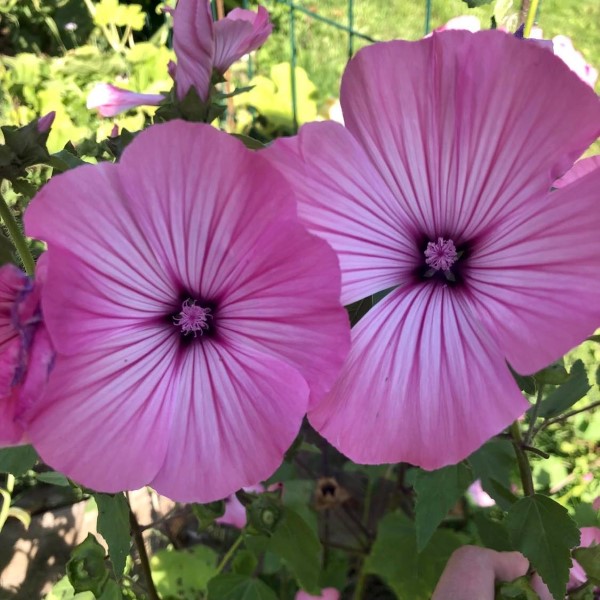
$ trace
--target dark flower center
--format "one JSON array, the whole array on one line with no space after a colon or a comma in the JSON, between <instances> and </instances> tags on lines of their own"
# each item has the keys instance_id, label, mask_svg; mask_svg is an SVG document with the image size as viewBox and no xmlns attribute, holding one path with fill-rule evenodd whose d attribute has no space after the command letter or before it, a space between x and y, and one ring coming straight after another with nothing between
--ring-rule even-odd
<instances>
[{"instance_id":1,"label":"dark flower center","mask_svg":"<svg viewBox=\"0 0 600 600\"><path fill-rule=\"evenodd\" d=\"M465 264L464 255L467 245L463 245L458 247L453 239L449 237L438 236L435 240L423 239L423 245L420 246L424 256L424 261L418 269L418 278L424 281L436 281L446 285L459 283L464 277L464 270Z\"/></svg>"}]
</instances>

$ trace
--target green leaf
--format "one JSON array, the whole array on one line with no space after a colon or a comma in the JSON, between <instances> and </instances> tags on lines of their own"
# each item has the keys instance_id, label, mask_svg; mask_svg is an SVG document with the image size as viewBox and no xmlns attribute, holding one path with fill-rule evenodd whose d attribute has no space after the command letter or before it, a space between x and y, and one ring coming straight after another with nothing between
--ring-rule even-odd
<instances>
[{"instance_id":1,"label":"green leaf","mask_svg":"<svg viewBox=\"0 0 600 600\"><path fill-rule=\"evenodd\" d=\"M241 575L228 573L219 575L211 580L208 585L208 600L278 600L277 596L273 590L260 580Z\"/></svg>"},{"instance_id":2,"label":"green leaf","mask_svg":"<svg viewBox=\"0 0 600 600\"><path fill-rule=\"evenodd\" d=\"M224 515L225 511L225 501L221 500L203 504L193 504L192 509L199 522L200 529L205 529L212 524L213 524L216 519Z\"/></svg>"},{"instance_id":3,"label":"green leaf","mask_svg":"<svg viewBox=\"0 0 600 600\"><path fill-rule=\"evenodd\" d=\"M99 534L104 538L108 546L108 552L116 577L120 579L125 569L126 559L129 553L131 539L129 517L129 505L123 493L114 495L97 493L94 496L98 508L97 529Z\"/></svg>"},{"instance_id":4,"label":"green leaf","mask_svg":"<svg viewBox=\"0 0 600 600\"><path fill-rule=\"evenodd\" d=\"M421 554L417 553L417 541L414 523L401 513L389 513L379 523L377 537L370 554L365 561L366 572L381 577L397 595L399 600L429 600L444 568L452 552L462 545L460 538L453 532L446 530L436 531L427 547Z\"/></svg>"},{"instance_id":5,"label":"green leaf","mask_svg":"<svg viewBox=\"0 0 600 600\"><path fill-rule=\"evenodd\" d=\"M534 377L537 382L541 384L560 385L568 380L569 375L564 366L562 358L561 360L554 363L534 374Z\"/></svg>"},{"instance_id":6,"label":"green leaf","mask_svg":"<svg viewBox=\"0 0 600 600\"><path fill-rule=\"evenodd\" d=\"M499 584L496 593L495 600L539 600L539 595L531 588L529 577L524 576L513 581Z\"/></svg>"},{"instance_id":7,"label":"green leaf","mask_svg":"<svg viewBox=\"0 0 600 600\"><path fill-rule=\"evenodd\" d=\"M588 381L587 373L584 364L581 360L577 360L572 366L569 377L566 382L549 394L540 405L539 416L543 418L551 418L560 414L569 408L579 400L585 396L591 387Z\"/></svg>"},{"instance_id":8,"label":"green leaf","mask_svg":"<svg viewBox=\"0 0 600 600\"><path fill-rule=\"evenodd\" d=\"M258 564L258 560L254 553L247 550L236 551L235 557L232 563L232 569L234 573L248 576L252 575Z\"/></svg>"},{"instance_id":9,"label":"green leaf","mask_svg":"<svg viewBox=\"0 0 600 600\"><path fill-rule=\"evenodd\" d=\"M38 455L32 446L28 445L5 448L0 450L0 472L12 474L16 476L20 476L24 474L35 465L38 460Z\"/></svg>"},{"instance_id":10,"label":"green leaf","mask_svg":"<svg viewBox=\"0 0 600 600\"><path fill-rule=\"evenodd\" d=\"M51 155L47 161L47 164L53 168L55 173L61 173L78 166L85 165L87 163L72 153L65 149Z\"/></svg>"},{"instance_id":11,"label":"green leaf","mask_svg":"<svg viewBox=\"0 0 600 600\"><path fill-rule=\"evenodd\" d=\"M54 471L45 472L39 473L35 477L40 481L52 485L64 487L69 487L70 483L66 476L61 473Z\"/></svg>"},{"instance_id":12,"label":"green leaf","mask_svg":"<svg viewBox=\"0 0 600 600\"><path fill-rule=\"evenodd\" d=\"M67 576L64 576L52 587L49 593L45 596L44 600L94 600L94 595L89 591L76 593Z\"/></svg>"},{"instance_id":13,"label":"green leaf","mask_svg":"<svg viewBox=\"0 0 600 600\"><path fill-rule=\"evenodd\" d=\"M589 580L593 581L596 585L600 585L600 545L593 546L582 548L578 548L573 551L573 556L584 570Z\"/></svg>"},{"instance_id":14,"label":"green leaf","mask_svg":"<svg viewBox=\"0 0 600 600\"><path fill-rule=\"evenodd\" d=\"M465 491L473 480L471 469L463 463L454 465L430 472L419 470L415 478L414 487L417 495L416 500L416 517L417 549L420 553L427 545L438 526Z\"/></svg>"},{"instance_id":15,"label":"green leaf","mask_svg":"<svg viewBox=\"0 0 600 600\"><path fill-rule=\"evenodd\" d=\"M152 578L161 597L177 600L196 600L202 592L206 591L208 582L217 574L217 554L209 547L198 545L186 550L160 550L151 559Z\"/></svg>"},{"instance_id":16,"label":"green leaf","mask_svg":"<svg viewBox=\"0 0 600 600\"><path fill-rule=\"evenodd\" d=\"M91 591L96 598L100 596L108 579L108 572L106 569L104 561L105 552L103 547L99 544L95 537L90 533L85 540L72 551L70 560L67 562L66 571L70 582L76 592L80 592Z\"/></svg>"},{"instance_id":17,"label":"green leaf","mask_svg":"<svg viewBox=\"0 0 600 600\"><path fill-rule=\"evenodd\" d=\"M282 518L270 539L269 550L282 558L294 575L300 587L311 594L320 594L319 579L321 564L321 544L316 534L313 530L295 510L285 506Z\"/></svg>"},{"instance_id":18,"label":"green leaf","mask_svg":"<svg viewBox=\"0 0 600 600\"><path fill-rule=\"evenodd\" d=\"M493 1L491 0L463 0L463 2L465 2L469 8L475 8L489 4Z\"/></svg>"},{"instance_id":19,"label":"green leaf","mask_svg":"<svg viewBox=\"0 0 600 600\"><path fill-rule=\"evenodd\" d=\"M570 549L577 545L580 537L579 530L565 508L547 496L536 494L521 499L510 507L506 521L506 525L514 548L528 558L543 580L556 600L563 600L571 566Z\"/></svg>"},{"instance_id":20,"label":"green leaf","mask_svg":"<svg viewBox=\"0 0 600 600\"><path fill-rule=\"evenodd\" d=\"M482 512L478 512L473 515L473 519L483 545L488 548L498 551L509 551L513 550L508 533L504 524L489 517Z\"/></svg>"}]
</instances>

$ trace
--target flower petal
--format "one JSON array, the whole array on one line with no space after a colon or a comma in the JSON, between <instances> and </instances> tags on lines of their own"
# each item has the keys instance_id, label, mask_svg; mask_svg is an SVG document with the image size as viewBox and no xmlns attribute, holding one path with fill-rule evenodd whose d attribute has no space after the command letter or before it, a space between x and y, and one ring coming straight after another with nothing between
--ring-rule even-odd
<instances>
[{"instance_id":1,"label":"flower petal","mask_svg":"<svg viewBox=\"0 0 600 600\"><path fill-rule=\"evenodd\" d=\"M151 484L159 492L179 501L211 502L227 496L242 487L255 484L271 475L282 461L284 454L298 433L307 405L309 388L297 370L280 360L230 344L202 343L185 354L180 366L180 388L178 392L179 405L174 415L167 454L161 469Z\"/></svg>"},{"instance_id":2,"label":"flower petal","mask_svg":"<svg viewBox=\"0 0 600 600\"><path fill-rule=\"evenodd\" d=\"M362 145L416 226L431 239L450 232L456 237L468 240L502 217L510 214L534 195L548 191L556 178L563 174L600 133L600 103L592 90L575 77L561 61L543 49L498 31L469 32L447 31L416 42L395 41L363 48L349 64L342 80L341 99L346 125Z\"/></svg>"},{"instance_id":3,"label":"flower petal","mask_svg":"<svg viewBox=\"0 0 600 600\"><path fill-rule=\"evenodd\" d=\"M127 489L137 489L152 480L163 462L169 439L170 424L177 409L177 381L172 366L176 358L177 341L168 330L138 327L136 331L122 336L110 350L84 352L72 356L58 355L43 399L35 403L24 417L28 422L28 436L44 461L80 483L98 491L111 493ZM177 475L184 481L187 475L180 470Z\"/></svg>"},{"instance_id":4,"label":"flower petal","mask_svg":"<svg viewBox=\"0 0 600 600\"><path fill-rule=\"evenodd\" d=\"M214 23L215 48L214 61L214 68L221 73L225 72L232 64L246 54L260 47L266 40L272 32L272 27L267 10L262 6L258 6L258 12L237 8L229 12L225 18Z\"/></svg>"},{"instance_id":5,"label":"flower petal","mask_svg":"<svg viewBox=\"0 0 600 600\"><path fill-rule=\"evenodd\" d=\"M88 95L86 105L90 109L97 108L99 113L103 117L111 117L136 107L144 105L157 105L164 100L164 96L160 94L140 94L105 83L97 83Z\"/></svg>"},{"instance_id":6,"label":"flower petal","mask_svg":"<svg viewBox=\"0 0 600 600\"><path fill-rule=\"evenodd\" d=\"M97 350L115 335L137 327L140 322L152 321L168 313L177 297L168 274L159 266L151 241L139 225L138 218L129 198L124 196L118 173L119 165L101 164L80 167L53 178L32 201L24 217L27 234L48 242L48 273L45 289L51 292L42 295L42 306L45 322L57 351L70 354L79 353L82 348L89 348L91 339Z\"/></svg>"},{"instance_id":7,"label":"flower petal","mask_svg":"<svg viewBox=\"0 0 600 600\"><path fill-rule=\"evenodd\" d=\"M176 79L178 99L182 100L193 85L201 100L207 100L209 91L212 72L214 55L214 42L213 21L210 6L208 0L178 0L173 16L173 46L177 59Z\"/></svg>"},{"instance_id":8,"label":"flower petal","mask_svg":"<svg viewBox=\"0 0 600 600\"><path fill-rule=\"evenodd\" d=\"M404 461L430 470L461 461L493 435L498 433L526 410L528 403L520 393L499 351L477 326L461 292L442 286L426 284L394 291L371 310L353 330L353 346L339 379L330 396L308 415L313 426L337 448L355 462L372 464Z\"/></svg>"},{"instance_id":9,"label":"flower petal","mask_svg":"<svg viewBox=\"0 0 600 600\"><path fill-rule=\"evenodd\" d=\"M413 225L406 217L402 208L361 147L347 130L336 122L306 124L297 136L279 139L260 154L268 158L286 177L294 189L298 202L298 214L310 231L327 240L338 254L342 271L342 303L349 304L374 293L403 283L419 260L418 249L410 242Z\"/></svg>"},{"instance_id":10,"label":"flower petal","mask_svg":"<svg viewBox=\"0 0 600 600\"><path fill-rule=\"evenodd\" d=\"M533 373L559 358L593 332L600 323L600 279L597 274L600 254L600 213L598 209L598 191L600 184L600 169L553 193L549 197L522 207L489 232L473 249L467 274L471 301L482 322L515 370L523 374Z\"/></svg>"},{"instance_id":11,"label":"flower petal","mask_svg":"<svg viewBox=\"0 0 600 600\"><path fill-rule=\"evenodd\" d=\"M596 169L600 169L600 155L593 156L581 159L575 163L573 167L559 179L554 182L553 187L558 188L562 188L572 183L581 177L590 173Z\"/></svg>"}]
</instances>

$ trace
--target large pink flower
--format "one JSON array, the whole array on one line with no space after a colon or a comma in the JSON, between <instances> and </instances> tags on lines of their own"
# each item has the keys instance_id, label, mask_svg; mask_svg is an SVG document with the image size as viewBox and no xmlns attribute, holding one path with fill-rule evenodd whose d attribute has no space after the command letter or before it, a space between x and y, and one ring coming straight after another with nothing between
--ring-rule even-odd
<instances>
[{"instance_id":1,"label":"large pink flower","mask_svg":"<svg viewBox=\"0 0 600 600\"><path fill-rule=\"evenodd\" d=\"M18 444L26 441L26 432L20 419L24 411L35 402L42 392L46 382L48 373L53 363L53 351L41 317L39 276L43 269L42 264L38 270L38 280L34 281L13 265L7 264L0 268L0 446Z\"/></svg>"},{"instance_id":2,"label":"large pink flower","mask_svg":"<svg viewBox=\"0 0 600 600\"><path fill-rule=\"evenodd\" d=\"M174 13L174 50L177 57L177 67L175 73L178 97L182 99L193 85L202 100L206 100L208 96L213 68L222 74L239 58L262 45L271 33L272 29L268 13L261 5L256 12L237 8L233 10L223 19L214 24L209 2L205 0L179 0Z\"/></svg>"},{"instance_id":3,"label":"large pink flower","mask_svg":"<svg viewBox=\"0 0 600 600\"><path fill-rule=\"evenodd\" d=\"M342 271L342 301L347 304L392 289L353 329L353 346L337 384L326 400L309 413L310 422L336 447L356 462L375 463L405 461L431 469L460 461L528 408L505 363L522 373L533 373L565 353L600 325L600 251L599 170L563 189L550 193L552 184L600 133L600 103L597 96L548 51L498 31L474 33L448 31L417 42L394 41L365 48L351 61L342 79L341 100L346 127L330 122L307 124L296 137L279 140L264 152L288 177L300 199L299 214L311 230L329 241L339 255Z\"/></svg>"},{"instance_id":4,"label":"large pink flower","mask_svg":"<svg viewBox=\"0 0 600 600\"><path fill-rule=\"evenodd\" d=\"M178 500L208 502L269 477L297 433L308 406L320 400L333 383L349 346L347 315L339 303L340 277L336 256L325 242L309 234L297 219L291 188L274 168L235 139L208 126L175 121L142 131L125 151L119 164L87 165L53 178L33 200L25 215L27 233L48 242L48 279L41 295L46 324L58 352L45 397L30 413L29 436L44 461L93 489L110 492L151 484L157 491Z\"/></svg>"}]
</instances>

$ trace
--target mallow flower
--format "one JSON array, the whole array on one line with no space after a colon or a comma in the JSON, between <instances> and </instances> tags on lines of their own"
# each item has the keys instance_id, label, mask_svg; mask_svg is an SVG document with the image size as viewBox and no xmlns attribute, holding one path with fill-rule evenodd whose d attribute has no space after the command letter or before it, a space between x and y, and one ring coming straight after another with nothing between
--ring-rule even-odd
<instances>
[{"instance_id":1,"label":"mallow flower","mask_svg":"<svg viewBox=\"0 0 600 600\"><path fill-rule=\"evenodd\" d=\"M346 304L383 296L353 328L352 347L336 385L324 401L308 412L312 425L343 453L358 463L388 463L405 461L431 470L458 462L521 415L530 406L516 386L507 364L521 374L531 374L551 363L594 331L600 322L600 169L561 189L551 192L552 185L600 134L600 103L596 95L550 52L499 31L476 32L447 31L416 42L394 41L363 48L350 62L342 79L341 98L345 127L333 122L306 124L295 137L279 140L262 152L286 174L299 200L299 215L311 231L327 240L338 253L342 270L342 301Z\"/></svg>"},{"instance_id":2,"label":"mallow flower","mask_svg":"<svg viewBox=\"0 0 600 600\"><path fill-rule=\"evenodd\" d=\"M58 355L45 393L27 415L29 438L45 462L86 486L105 492L138 488L147 484L174 500L209 502L266 478L274 471L299 430L304 413L329 391L348 350L350 336L346 313L340 303L340 275L337 257L326 242L310 234L299 221L290 185L264 158L245 148L239 141L207 125L174 121L142 131L125 150L119 163L83 166L52 178L30 203L24 218L27 234L47 242L48 277L41 294L45 323Z\"/></svg>"},{"instance_id":3,"label":"mallow flower","mask_svg":"<svg viewBox=\"0 0 600 600\"><path fill-rule=\"evenodd\" d=\"M111 117L123 112L142 105L157 105L164 100L164 96L160 94L142 94L134 92L105 83L97 83L90 92L87 98L86 105L90 109L97 109L99 113L102 117Z\"/></svg>"},{"instance_id":4,"label":"mallow flower","mask_svg":"<svg viewBox=\"0 0 600 600\"><path fill-rule=\"evenodd\" d=\"M237 8L229 12L224 19L214 22L208 0L179 0L173 14L173 46L177 59L175 78L177 85L177 94L180 99L184 98L193 85L202 100L207 100L210 88L213 69L223 75L230 66L244 55L261 46L273 31L268 13L264 7L258 6L258 12Z\"/></svg>"},{"instance_id":5,"label":"mallow flower","mask_svg":"<svg viewBox=\"0 0 600 600\"><path fill-rule=\"evenodd\" d=\"M44 260L41 261L37 270L37 276L34 281L14 265L6 264L0 267L0 447L26 442L26 431L20 417L43 391L49 371L52 367L54 354L42 318L40 304L40 283Z\"/></svg>"}]
</instances>

